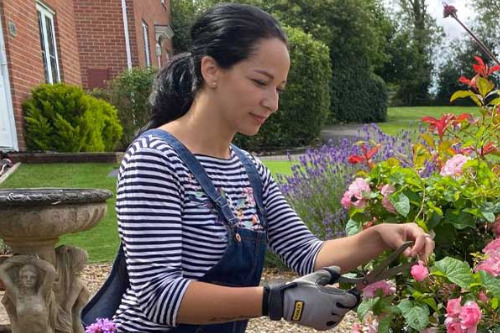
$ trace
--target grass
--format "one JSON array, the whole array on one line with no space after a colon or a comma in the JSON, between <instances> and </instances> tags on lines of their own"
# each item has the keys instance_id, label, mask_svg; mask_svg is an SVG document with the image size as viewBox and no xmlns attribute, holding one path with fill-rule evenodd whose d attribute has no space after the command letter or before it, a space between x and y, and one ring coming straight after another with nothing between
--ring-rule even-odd
<instances>
[{"instance_id":1,"label":"grass","mask_svg":"<svg viewBox=\"0 0 500 333\"><path fill-rule=\"evenodd\" d=\"M88 251L91 262L108 262L114 259L119 242L115 210L116 190L116 178L108 177L109 173L116 168L117 164L99 163L83 163L81 164L22 164L15 173L2 184L0 184L0 188L34 188L39 187L98 188L111 190L114 195L108 201L108 211L105 217L91 230L62 236L60 240L60 244L74 245ZM285 174L291 174L291 162L281 161L264 161L265 165L269 168L274 175L278 173Z\"/></svg>"},{"instance_id":2,"label":"grass","mask_svg":"<svg viewBox=\"0 0 500 333\"><path fill-rule=\"evenodd\" d=\"M376 123L385 133L392 135L396 134L403 129L408 129L418 123L423 116L431 116L437 118L439 118L442 114L447 113L460 114L466 112L474 114L479 109L476 107L431 107L424 106L420 107L392 107L388 109L388 121L383 123Z\"/></svg>"}]
</instances>

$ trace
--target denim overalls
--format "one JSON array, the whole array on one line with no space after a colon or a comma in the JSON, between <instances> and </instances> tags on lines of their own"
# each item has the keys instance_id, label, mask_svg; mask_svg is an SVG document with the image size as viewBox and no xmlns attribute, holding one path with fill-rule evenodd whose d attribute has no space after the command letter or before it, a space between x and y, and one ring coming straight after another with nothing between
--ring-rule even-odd
<instances>
[{"instance_id":1,"label":"denim overalls","mask_svg":"<svg viewBox=\"0 0 500 333\"><path fill-rule=\"evenodd\" d=\"M170 134L162 130L155 129L145 132L140 136L153 135L159 137L168 143L174 149L190 170L215 205L219 214L224 217L228 236L228 242L226 250L221 260L202 277L198 281L211 283L226 286L241 287L258 286L262 272L266 248L266 239L267 221L262 199L262 182L254 165L238 147L232 145L232 148L244 166L249 178L252 187L257 208L257 212L264 231L246 229L238 226L238 220L232 212L225 197L219 194L203 168L196 158L191 154L183 144ZM121 244L109 277L101 288L85 307L82 312L82 321L84 325L89 325L98 318L110 318L114 315L129 284L123 248ZM167 331L178 333L240 333L245 331L248 320L220 324L204 325L192 325L182 324Z\"/></svg>"}]
</instances>

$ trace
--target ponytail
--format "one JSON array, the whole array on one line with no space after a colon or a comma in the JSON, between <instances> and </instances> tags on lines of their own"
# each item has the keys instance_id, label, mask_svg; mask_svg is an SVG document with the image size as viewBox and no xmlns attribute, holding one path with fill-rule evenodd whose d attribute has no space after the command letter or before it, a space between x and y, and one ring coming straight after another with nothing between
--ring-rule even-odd
<instances>
[{"instance_id":1,"label":"ponytail","mask_svg":"<svg viewBox=\"0 0 500 333\"><path fill-rule=\"evenodd\" d=\"M198 18L191 29L192 53L185 53L175 56L157 75L150 98L151 110L150 120L145 129L156 128L181 117L189 110L198 91L202 88L204 80L201 71L201 61L204 56L211 56L222 69L229 69L236 64L252 56L259 41L270 38L277 38L286 44L286 37L279 24L272 16L258 8L249 5L235 4L230 3L217 5Z\"/></svg>"},{"instance_id":2,"label":"ponytail","mask_svg":"<svg viewBox=\"0 0 500 333\"><path fill-rule=\"evenodd\" d=\"M149 99L151 106L151 115L150 120L146 128L149 129L158 127L181 117L187 112L192 105L197 88L197 81L192 58L190 53L183 53L172 58L168 65L162 68L157 75L153 84L152 92Z\"/></svg>"}]
</instances>

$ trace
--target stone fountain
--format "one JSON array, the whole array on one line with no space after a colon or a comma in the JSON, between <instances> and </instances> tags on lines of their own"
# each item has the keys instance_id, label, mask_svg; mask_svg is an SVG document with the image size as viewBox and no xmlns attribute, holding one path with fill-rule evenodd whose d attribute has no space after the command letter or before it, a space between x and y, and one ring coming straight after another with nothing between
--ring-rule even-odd
<instances>
[{"instance_id":1,"label":"stone fountain","mask_svg":"<svg viewBox=\"0 0 500 333\"><path fill-rule=\"evenodd\" d=\"M80 321L80 311L89 298L88 291L81 279L80 275L87 261L87 252L79 248L65 245L55 247L61 235L92 229L107 212L106 200L112 196L111 191L92 189L67 189L41 188L39 189L0 189L0 236L12 249L14 255L0 266L0 277L6 286L6 291L2 301L9 316L13 333L83 333L84 329Z\"/></svg>"}]
</instances>

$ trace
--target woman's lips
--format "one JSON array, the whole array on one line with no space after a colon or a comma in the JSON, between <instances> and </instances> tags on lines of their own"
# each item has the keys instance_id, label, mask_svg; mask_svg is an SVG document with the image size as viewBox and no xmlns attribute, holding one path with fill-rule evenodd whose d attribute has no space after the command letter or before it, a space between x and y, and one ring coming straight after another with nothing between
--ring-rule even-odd
<instances>
[{"instance_id":1,"label":"woman's lips","mask_svg":"<svg viewBox=\"0 0 500 333\"><path fill-rule=\"evenodd\" d=\"M266 121L267 117L257 115L253 114L250 115L261 125Z\"/></svg>"}]
</instances>

